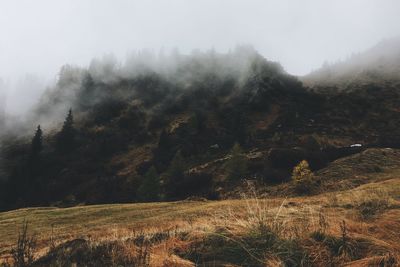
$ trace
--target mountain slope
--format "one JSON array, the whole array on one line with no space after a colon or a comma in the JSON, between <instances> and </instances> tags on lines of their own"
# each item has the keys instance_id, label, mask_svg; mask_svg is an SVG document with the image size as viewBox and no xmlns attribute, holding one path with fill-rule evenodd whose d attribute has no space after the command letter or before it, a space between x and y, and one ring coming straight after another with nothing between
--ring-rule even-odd
<instances>
[{"instance_id":1,"label":"mountain slope","mask_svg":"<svg viewBox=\"0 0 400 267\"><path fill-rule=\"evenodd\" d=\"M271 185L290 181L292 168L303 159L308 160L313 171L321 169L334 160L358 152L368 147L400 147L400 121L399 110L400 91L394 83L390 87L375 85L347 92L322 92L309 90L295 77L288 74L276 63L266 60L253 50L239 50L230 54L217 54L213 52L188 56L174 56L174 61L167 60L163 64L143 65L135 58L120 66L110 59L92 62L88 69L67 66L62 69L57 85L45 94L31 117L31 121L40 123L44 132L43 148L33 162L30 142L32 137L7 136L2 141L3 163L6 180L1 187L0 209L9 209L35 205L67 206L82 203L91 204L139 201L138 190L151 166L155 167L160 185L160 199L175 200L196 196L214 199L223 198L242 184L242 179L254 179L262 184ZM70 107L73 114L73 141L64 146L65 151L59 150L61 124ZM239 161L244 161L238 180L229 178L236 165L231 150L235 143L240 144ZM362 147L349 147L353 144L362 144Z\"/></svg>"},{"instance_id":2,"label":"mountain slope","mask_svg":"<svg viewBox=\"0 0 400 267\"><path fill-rule=\"evenodd\" d=\"M383 85L400 84L400 79L400 37L385 40L363 53L353 55L345 61L325 66L301 78L305 84L312 87L321 87L325 86L332 87L336 87L341 90L353 90L367 84Z\"/></svg>"},{"instance_id":3,"label":"mountain slope","mask_svg":"<svg viewBox=\"0 0 400 267\"><path fill-rule=\"evenodd\" d=\"M38 241L34 249L37 266L46 266L43 261L58 262L62 261L87 263L95 260L101 265L106 263L110 258L118 263L120 257L127 257L124 247L135 254L138 248L143 250L141 239L147 246L150 266L159 266L169 261L174 262L174 266L195 266L193 262L204 263L244 264L249 261L255 266L288 260L292 262L311 260L316 267L334 263L352 266L365 266L360 264L388 261L396 262L396 252L399 248L400 214L398 197L400 192L399 168L386 172L386 180L364 185L353 189L307 197L262 199L251 197L239 200L211 201L190 201L155 203L100 205L65 208L32 208L0 213L0 263L8 257L17 237L15 225L21 225L25 219L29 222L28 237L36 232ZM269 234L285 235L283 240L295 240L298 246L289 246L285 254L281 254L272 247L263 247L263 253L269 253L267 257L257 256L257 262L251 257L260 245L262 236L257 235L259 230L256 226L260 220L277 222L283 232L279 232L278 228L273 228ZM345 220L347 244L351 247L346 255L335 249L335 243L340 244L341 233L340 228ZM362 207L368 203L379 204L379 209L365 215ZM96 249L104 245L112 250L103 250L101 257L96 257ZM276 239L284 249L289 244ZM232 246L236 241L241 243L239 247ZM237 257L228 251L234 248ZM295 257L296 251L303 256L299 258ZM364 215L373 216L365 220ZM354 176L350 179L358 179Z\"/></svg>"}]
</instances>

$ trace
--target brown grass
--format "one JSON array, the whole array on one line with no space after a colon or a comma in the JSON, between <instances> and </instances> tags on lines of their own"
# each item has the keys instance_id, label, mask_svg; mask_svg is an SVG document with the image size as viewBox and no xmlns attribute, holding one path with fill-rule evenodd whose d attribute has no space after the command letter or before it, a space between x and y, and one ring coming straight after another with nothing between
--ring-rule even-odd
<instances>
[{"instance_id":1,"label":"brown grass","mask_svg":"<svg viewBox=\"0 0 400 267\"><path fill-rule=\"evenodd\" d=\"M389 263L398 261L400 246L400 178L395 178L369 184L349 190L308 197L259 199L253 190L240 200L210 201L201 202L187 201L160 203L100 205L67 208L32 208L0 213L0 251L3 261L10 257L10 252L16 241L19 228L24 220L29 221L31 233L36 235L38 248L36 258L47 253L53 240L56 245L82 237L94 246L116 241L128 244L132 240L147 239L150 243L150 266L194 266L191 257L196 254L206 257L215 246L214 242L221 242L252 262L263 263L269 266L278 266L283 263L281 253L292 253L294 259L298 259L297 250L306 255L310 263L319 266L330 264L347 264L347 266L364 266L380 261ZM361 203L383 199L388 206L367 219L362 218L357 207ZM262 254L257 248L257 242L267 233L271 233L283 245L279 248L263 243L265 250ZM344 220L346 229L346 248L348 253L336 252L335 246L343 246L341 225ZM236 263L227 253L221 264ZM310 237L316 232L321 234L323 241L318 241Z\"/></svg>"}]
</instances>

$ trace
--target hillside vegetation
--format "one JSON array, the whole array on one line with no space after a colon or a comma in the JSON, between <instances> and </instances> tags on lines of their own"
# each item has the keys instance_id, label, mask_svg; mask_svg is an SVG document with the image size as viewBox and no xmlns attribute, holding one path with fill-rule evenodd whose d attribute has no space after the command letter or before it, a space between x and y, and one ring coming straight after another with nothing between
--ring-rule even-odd
<instances>
[{"instance_id":1,"label":"hillside vegetation","mask_svg":"<svg viewBox=\"0 0 400 267\"><path fill-rule=\"evenodd\" d=\"M193 196L217 199L236 196L230 192L240 189L243 179L257 180L259 184L272 185L290 181L293 166L306 159L314 172L338 158L359 152L368 147L399 147L399 109L400 91L395 83L390 86L369 85L351 92L315 92L303 86L297 78L286 73L278 63L268 61L250 48L241 48L229 54L201 53L188 56L173 54L168 57L150 60L152 56L136 55L120 66L111 57L93 61L87 69L70 66L63 67L56 86L47 91L31 116L31 121L41 125L40 132L34 133L35 125L28 129L33 135L24 137L12 131L2 137L2 171L0 208L4 210L29 206L67 206L80 204L116 203L137 201L178 200ZM364 146L349 147L356 142Z\"/></svg>"},{"instance_id":2,"label":"hillside vegetation","mask_svg":"<svg viewBox=\"0 0 400 267\"><path fill-rule=\"evenodd\" d=\"M280 266L284 264L288 266L325 266L330 264L352 266L394 266L399 263L400 217L400 170L398 166L379 173L362 173L370 176L370 183L352 189L331 193L323 193L311 197L271 198L267 199L258 197L255 188L249 187L239 200L209 201L189 201L154 203L99 205L68 208L32 208L0 213L0 225L1 253L3 261L11 261L10 252L16 241L18 232L24 221L28 222L28 236L36 236L34 266L47 266L51 264L71 263L86 264L90 266L102 265L115 266L119 265L148 266L192 266L196 263L205 266L237 266ZM346 178L351 181L358 179L358 175ZM346 163L335 162L345 169Z\"/></svg>"}]
</instances>

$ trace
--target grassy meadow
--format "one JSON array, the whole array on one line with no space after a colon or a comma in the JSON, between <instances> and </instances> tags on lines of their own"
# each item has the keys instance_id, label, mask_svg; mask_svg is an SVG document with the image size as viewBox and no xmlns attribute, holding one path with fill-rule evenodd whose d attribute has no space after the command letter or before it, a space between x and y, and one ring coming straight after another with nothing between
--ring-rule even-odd
<instances>
[{"instance_id":1,"label":"grassy meadow","mask_svg":"<svg viewBox=\"0 0 400 267\"><path fill-rule=\"evenodd\" d=\"M121 204L82 206L67 208L30 208L0 213L0 248L1 258L4 264L12 261L11 252L17 241L19 232L24 221L28 223L28 235L34 235L36 240L35 249L35 258L46 257L50 250L66 249L61 245L68 241L83 240L90 243L90 250L102 244L118 244L131 254L138 256L138 245L143 253L144 243L146 251L145 260L136 265L131 262L129 266L193 266L200 263L204 266L283 266L295 266L299 264L306 266L322 266L319 264L349 264L346 266L363 266L377 262L390 263L398 260L397 254L400 249L400 178L394 178L397 172L392 172L385 180L370 183L348 190L326 193L314 196L266 199L257 197L257 193L250 190L243 195L243 199L216 201L186 201L136 204ZM108 264L118 264L118 257L110 256L112 261Z\"/></svg>"}]
</instances>

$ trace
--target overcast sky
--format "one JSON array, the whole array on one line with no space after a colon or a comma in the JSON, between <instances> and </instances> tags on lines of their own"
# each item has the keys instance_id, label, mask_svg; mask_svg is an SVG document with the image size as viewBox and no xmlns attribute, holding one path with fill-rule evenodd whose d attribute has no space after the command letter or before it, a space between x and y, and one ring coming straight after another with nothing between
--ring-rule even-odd
<instances>
[{"instance_id":1,"label":"overcast sky","mask_svg":"<svg viewBox=\"0 0 400 267\"><path fill-rule=\"evenodd\" d=\"M241 44L251 44L268 59L279 61L290 74L303 75L321 66L324 61L334 61L344 58L354 52L363 51L383 39L400 35L400 1L395 0L200 0L31 0L0 0L0 77L7 81L14 80L27 73L48 79L54 78L61 65L68 63L86 66L93 57L113 52L120 60L129 52L145 48L157 51L161 48L178 48L182 52L187 53L194 49L204 49L214 48L221 53Z\"/></svg>"}]
</instances>

